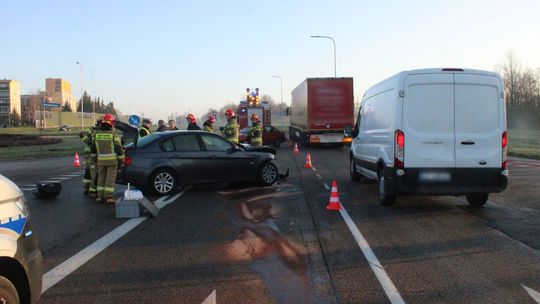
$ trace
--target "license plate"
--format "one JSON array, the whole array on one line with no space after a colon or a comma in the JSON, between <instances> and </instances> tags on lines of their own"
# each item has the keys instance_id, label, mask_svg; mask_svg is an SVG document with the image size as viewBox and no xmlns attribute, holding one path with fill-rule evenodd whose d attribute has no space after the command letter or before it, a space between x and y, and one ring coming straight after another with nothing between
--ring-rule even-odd
<instances>
[{"instance_id":1,"label":"license plate","mask_svg":"<svg viewBox=\"0 0 540 304\"><path fill-rule=\"evenodd\" d=\"M449 182L451 177L449 172L441 172L425 171L420 173L419 177L420 181L429 182Z\"/></svg>"}]
</instances>

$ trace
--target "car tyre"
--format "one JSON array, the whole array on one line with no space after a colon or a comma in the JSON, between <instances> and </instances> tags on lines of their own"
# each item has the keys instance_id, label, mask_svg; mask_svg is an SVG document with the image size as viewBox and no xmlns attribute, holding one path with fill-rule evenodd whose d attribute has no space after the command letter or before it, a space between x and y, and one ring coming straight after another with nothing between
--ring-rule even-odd
<instances>
[{"instance_id":1,"label":"car tyre","mask_svg":"<svg viewBox=\"0 0 540 304\"><path fill-rule=\"evenodd\" d=\"M281 144L282 143L278 140L275 140L273 143L273 147L275 148L279 148Z\"/></svg>"},{"instance_id":2,"label":"car tyre","mask_svg":"<svg viewBox=\"0 0 540 304\"><path fill-rule=\"evenodd\" d=\"M13 304L18 304L21 302L20 301L17 290L13 284L6 278L2 276L0 276L0 303Z\"/></svg>"},{"instance_id":3,"label":"car tyre","mask_svg":"<svg viewBox=\"0 0 540 304\"><path fill-rule=\"evenodd\" d=\"M384 206L390 206L395 204L396 199L396 195L392 194L391 192L391 188L389 184L388 180L380 171L378 179L378 195L380 204Z\"/></svg>"},{"instance_id":4,"label":"car tyre","mask_svg":"<svg viewBox=\"0 0 540 304\"><path fill-rule=\"evenodd\" d=\"M178 180L175 174L172 170L168 169L158 169L151 177L148 187L152 192L161 196L169 195L170 194L177 189L178 185Z\"/></svg>"},{"instance_id":5,"label":"car tyre","mask_svg":"<svg viewBox=\"0 0 540 304\"><path fill-rule=\"evenodd\" d=\"M257 178L259 184L265 186L269 186L273 184L277 181L278 175L278 171L277 167L274 163L270 162L265 162L259 169Z\"/></svg>"},{"instance_id":6,"label":"car tyre","mask_svg":"<svg viewBox=\"0 0 540 304\"><path fill-rule=\"evenodd\" d=\"M361 174L356 171L354 161L352 157L351 156L350 163L350 174L351 180L355 181L359 181L361 178Z\"/></svg>"},{"instance_id":7,"label":"car tyre","mask_svg":"<svg viewBox=\"0 0 540 304\"><path fill-rule=\"evenodd\" d=\"M473 193L475 194L470 194L466 195L466 198L469 204L474 207L479 207L483 205L487 202L489 194L490 193Z\"/></svg>"}]
</instances>

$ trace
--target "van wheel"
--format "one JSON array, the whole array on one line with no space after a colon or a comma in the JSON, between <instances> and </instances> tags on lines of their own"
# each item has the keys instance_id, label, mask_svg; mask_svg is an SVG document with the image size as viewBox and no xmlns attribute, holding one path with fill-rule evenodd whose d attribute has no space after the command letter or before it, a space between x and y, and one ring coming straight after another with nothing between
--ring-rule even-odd
<instances>
[{"instance_id":1,"label":"van wheel","mask_svg":"<svg viewBox=\"0 0 540 304\"><path fill-rule=\"evenodd\" d=\"M14 285L6 278L2 276L0 276L0 303L14 304L18 304L20 303L20 299L19 298L18 293Z\"/></svg>"},{"instance_id":2,"label":"van wheel","mask_svg":"<svg viewBox=\"0 0 540 304\"><path fill-rule=\"evenodd\" d=\"M350 160L350 174L351 180L357 181L361 179L361 174L360 174L356 171L354 161L352 157Z\"/></svg>"},{"instance_id":3,"label":"van wheel","mask_svg":"<svg viewBox=\"0 0 540 304\"><path fill-rule=\"evenodd\" d=\"M387 179L380 171L378 181L378 191L379 201L381 205L386 206L390 206L394 204L396 199L396 195L391 194L391 189Z\"/></svg>"},{"instance_id":4,"label":"van wheel","mask_svg":"<svg viewBox=\"0 0 540 304\"><path fill-rule=\"evenodd\" d=\"M468 202L471 206L478 207L484 205L487 201L489 194L490 193L476 193L474 194L470 194L466 195L466 198Z\"/></svg>"}]
</instances>

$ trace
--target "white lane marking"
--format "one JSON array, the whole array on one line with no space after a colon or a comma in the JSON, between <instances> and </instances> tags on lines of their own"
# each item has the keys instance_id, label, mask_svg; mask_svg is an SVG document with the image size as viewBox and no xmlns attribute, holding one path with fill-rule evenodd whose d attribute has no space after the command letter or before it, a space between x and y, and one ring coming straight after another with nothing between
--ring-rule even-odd
<instances>
[{"instance_id":1,"label":"white lane marking","mask_svg":"<svg viewBox=\"0 0 540 304\"><path fill-rule=\"evenodd\" d=\"M314 172L318 172L317 171L315 167L311 167L311 168Z\"/></svg>"},{"instance_id":2,"label":"white lane marking","mask_svg":"<svg viewBox=\"0 0 540 304\"><path fill-rule=\"evenodd\" d=\"M215 290L200 304L217 304L216 290Z\"/></svg>"},{"instance_id":3,"label":"white lane marking","mask_svg":"<svg viewBox=\"0 0 540 304\"><path fill-rule=\"evenodd\" d=\"M391 280L381 264L359 230L350 217L348 213L345 208L341 205L340 213L345 221L357 243L359 246L370 266L384 290L388 298L392 304L405 303L399 292Z\"/></svg>"},{"instance_id":4,"label":"white lane marking","mask_svg":"<svg viewBox=\"0 0 540 304\"><path fill-rule=\"evenodd\" d=\"M528 287L522 284L521 285L527 292L536 302L540 304L540 293L531 288Z\"/></svg>"},{"instance_id":5,"label":"white lane marking","mask_svg":"<svg viewBox=\"0 0 540 304\"><path fill-rule=\"evenodd\" d=\"M42 181L37 182L39 183L48 183L59 182L56 180L44 180Z\"/></svg>"},{"instance_id":6,"label":"white lane marking","mask_svg":"<svg viewBox=\"0 0 540 304\"><path fill-rule=\"evenodd\" d=\"M330 190L331 189L328 184L325 183L324 186L326 189L326 190Z\"/></svg>"},{"instance_id":7,"label":"white lane marking","mask_svg":"<svg viewBox=\"0 0 540 304\"><path fill-rule=\"evenodd\" d=\"M110 232L70 258L43 275L43 281L42 294L50 288L69 275L123 236L146 220L149 217L145 217L133 218L127 221ZM167 195L154 202L158 208L162 208L175 200L185 193L185 190L175 195L171 200Z\"/></svg>"},{"instance_id":8,"label":"white lane marking","mask_svg":"<svg viewBox=\"0 0 540 304\"><path fill-rule=\"evenodd\" d=\"M321 175L317 173L316 176L321 180L322 180L322 176Z\"/></svg>"}]
</instances>

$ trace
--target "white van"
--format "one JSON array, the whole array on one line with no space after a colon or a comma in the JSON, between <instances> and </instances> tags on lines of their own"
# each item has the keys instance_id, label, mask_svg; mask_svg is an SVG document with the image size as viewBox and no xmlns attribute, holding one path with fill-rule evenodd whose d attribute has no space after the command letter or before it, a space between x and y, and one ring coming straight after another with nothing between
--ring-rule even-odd
<instances>
[{"instance_id":1,"label":"white van","mask_svg":"<svg viewBox=\"0 0 540 304\"><path fill-rule=\"evenodd\" d=\"M350 172L352 180L358 180L362 176L377 180L380 203L385 206L394 204L397 195L404 194L448 195L465 195L472 206L481 206L487 201L489 193L500 192L506 188L508 172L506 165L506 114L502 79L497 73L477 70L441 68L406 71L397 74L379 83L367 90L363 97L355 126L352 132L353 140L350 153Z\"/></svg>"}]
</instances>

